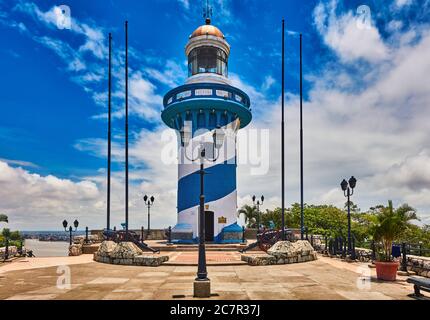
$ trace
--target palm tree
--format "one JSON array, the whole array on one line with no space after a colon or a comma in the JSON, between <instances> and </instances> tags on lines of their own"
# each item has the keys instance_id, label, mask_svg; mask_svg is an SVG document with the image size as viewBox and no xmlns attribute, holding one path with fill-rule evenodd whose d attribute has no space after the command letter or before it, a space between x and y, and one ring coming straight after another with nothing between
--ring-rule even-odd
<instances>
[{"instance_id":1,"label":"palm tree","mask_svg":"<svg viewBox=\"0 0 430 320\"><path fill-rule=\"evenodd\" d=\"M0 214L0 222L4 222L8 223L8 217L4 214Z\"/></svg>"},{"instance_id":2,"label":"palm tree","mask_svg":"<svg viewBox=\"0 0 430 320\"><path fill-rule=\"evenodd\" d=\"M392 245L395 240L399 239L404 232L411 226L410 220L418 220L415 209L406 204L403 205L396 209L393 208L392 200L388 200L388 207L381 207L376 216L376 224L373 229L374 239L377 241L381 241L383 248L382 260L389 262L391 261Z\"/></svg>"},{"instance_id":3,"label":"palm tree","mask_svg":"<svg viewBox=\"0 0 430 320\"><path fill-rule=\"evenodd\" d=\"M256 226L257 216L258 214L257 209L255 206L251 206L246 204L244 205L243 205L241 209L238 210L238 214L237 212L238 217L242 214L244 215L245 219L245 223L246 223L248 227L254 227Z\"/></svg>"}]
</instances>

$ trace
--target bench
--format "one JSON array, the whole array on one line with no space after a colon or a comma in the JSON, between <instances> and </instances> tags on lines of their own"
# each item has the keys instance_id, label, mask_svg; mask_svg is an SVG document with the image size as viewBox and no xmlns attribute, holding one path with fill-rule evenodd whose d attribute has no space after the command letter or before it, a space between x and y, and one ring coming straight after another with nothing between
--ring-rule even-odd
<instances>
[{"instance_id":1,"label":"bench","mask_svg":"<svg viewBox=\"0 0 430 320\"><path fill-rule=\"evenodd\" d=\"M414 292L416 296L421 296L420 290L427 291L425 292L430 292L430 279L417 277L409 277L407 280L407 282L413 284L414 286Z\"/></svg>"}]
</instances>

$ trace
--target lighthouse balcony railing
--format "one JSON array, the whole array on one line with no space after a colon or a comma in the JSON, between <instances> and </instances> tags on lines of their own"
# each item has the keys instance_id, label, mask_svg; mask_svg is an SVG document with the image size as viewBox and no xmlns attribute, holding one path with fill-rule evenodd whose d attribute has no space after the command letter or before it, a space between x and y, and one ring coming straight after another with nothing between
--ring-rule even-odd
<instances>
[{"instance_id":1,"label":"lighthouse balcony railing","mask_svg":"<svg viewBox=\"0 0 430 320\"><path fill-rule=\"evenodd\" d=\"M208 83L202 84L190 84L181 86L172 90L165 95L163 103L165 108L167 108L171 105L177 102L181 102L190 99L203 98L220 99L227 100L236 102L244 107L249 109L250 105L250 101L248 96L241 90L231 86L227 85Z\"/></svg>"}]
</instances>

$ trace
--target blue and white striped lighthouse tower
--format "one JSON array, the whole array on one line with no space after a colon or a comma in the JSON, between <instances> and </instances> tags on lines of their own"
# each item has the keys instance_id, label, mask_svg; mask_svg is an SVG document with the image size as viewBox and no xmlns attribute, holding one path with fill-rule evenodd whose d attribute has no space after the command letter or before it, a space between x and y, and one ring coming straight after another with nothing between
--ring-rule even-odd
<instances>
[{"instance_id":1,"label":"blue and white striped lighthouse tower","mask_svg":"<svg viewBox=\"0 0 430 320\"><path fill-rule=\"evenodd\" d=\"M196 242L198 237L200 181L198 172L200 161L187 161L191 157L196 158L200 144L210 145L213 131L223 129L225 136L219 149L209 147L205 148L212 158L218 157L215 162L206 161L204 165L206 174L204 183L206 240L218 243L229 243L240 242L242 238L242 228L237 225L236 153L236 132L251 122L250 100L247 94L231 85L228 76L228 62L230 47L221 31L211 24L209 9L205 12L206 23L195 30L191 35L185 49L188 60L188 70L189 76L185 84L170 91L164 97L164 109L161 116L165 124L178 132L187 131L193 135L190 143L186 145L179 143L178 156L178 197L177 201L178 221L172 232L173 242L186 243Z\"/></svg>"}]
</instances>

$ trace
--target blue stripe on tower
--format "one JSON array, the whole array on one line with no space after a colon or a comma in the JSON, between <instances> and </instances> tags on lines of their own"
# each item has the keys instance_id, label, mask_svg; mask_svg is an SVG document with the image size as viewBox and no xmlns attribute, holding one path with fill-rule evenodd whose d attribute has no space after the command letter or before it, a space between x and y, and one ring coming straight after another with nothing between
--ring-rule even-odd
<instances>
[{"instance_id":1,"label":"blue stripe on tower","mask_svg":"<svg viewBox=\"0 0 430 320\"><path fill-rule=\"evenodd\" d=\"M204 187L205 201L206 203L220 199L236 190L236 166L235 161L229 161L229 163L222 163L205 169L206 173ZM185 176L178 181L178 212L185 210L198 205L199 204L200 186L200 177L198 171Z\"/></svg>"}]
</instances>

